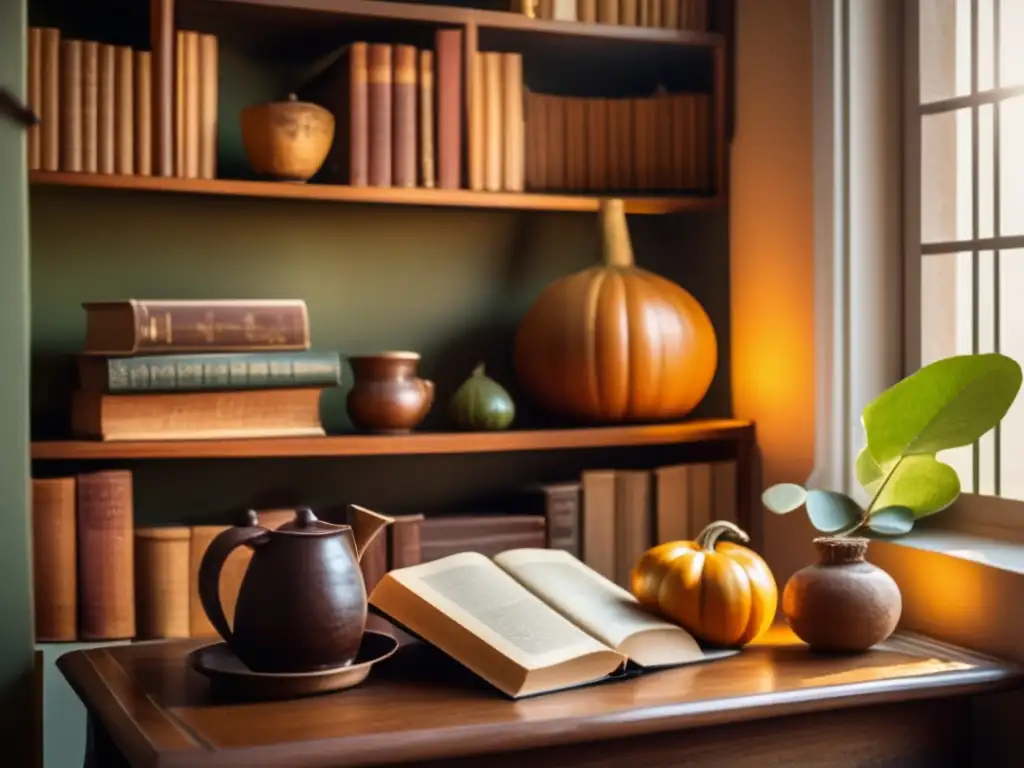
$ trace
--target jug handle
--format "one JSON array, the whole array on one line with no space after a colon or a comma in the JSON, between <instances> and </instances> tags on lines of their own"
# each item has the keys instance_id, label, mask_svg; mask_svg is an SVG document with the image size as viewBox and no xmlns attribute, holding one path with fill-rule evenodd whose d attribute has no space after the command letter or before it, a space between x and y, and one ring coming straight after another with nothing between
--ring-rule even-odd
<instances>
[{"instance_id":1,"label":"jug handle","mask_svg":"<svg viewBox=\"0 0 1024 768\"><path fill-rule=\"evenodd\" d=\"M423 397L423 404L421 410L421 418L425 417L432 407L435 395L435 385L433 381L428 379L421 378L418 379Z\"/></svg>"},{"instance_id":2,"label":"jug handle","mask_svg":"<svg viewBox=\"0 0 1024 768\"><path fill-rule=\"evenodd\" d=\"M269 539L269 530L254 524L252 515L253 524L243 526L233 527L223 531L211 542L204 554L200 566L198 583L200 599L204 612L219 635L230 645L233 641L233 636L225 615L220 597L220 575L227 557L237 548L242 545L255 546Z\"/></svg>"}]
</instances>

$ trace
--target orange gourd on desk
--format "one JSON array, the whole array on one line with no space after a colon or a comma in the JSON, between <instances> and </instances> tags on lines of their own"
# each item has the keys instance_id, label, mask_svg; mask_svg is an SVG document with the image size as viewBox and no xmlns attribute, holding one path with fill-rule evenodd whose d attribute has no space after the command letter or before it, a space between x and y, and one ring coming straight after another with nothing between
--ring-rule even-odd
<instances>
[{"instance_id":1,"label":"orange gourd on desk","mask_svg":"<svg viewBox=\"0 0 1024 768\"><path fill-rule=\"evenodd\" d=\"M717 367L717 341L711 321L700 303L678 284L635 266L622 200L604 200L601 209L605 263L561 279L549 286L532 305L518 327L514 353L515 369L522 387L540 407L552 414L584 421L609 422L657 420L681 417L693 409L706 394Z\"/></svg>"},{"instance_id":2,"label":"orange gourd on desk","mask_svg":"<svg viewBox=\"0 0 1024 768\"><path fill-rule=\"evenodd\" d=\"M669 542L652 548L644 554L631 574L632 592L642 604L656 608L661 614L688 630L698 639L714 645L730 647L745 645L766 631L774 621L778 600L778 590L772 573L762 558L742 544L719 540L725 534L745 543L750 540L741 529L728 521L716 521L708 525L694 541Z\"/></svg>"}]
</instances>

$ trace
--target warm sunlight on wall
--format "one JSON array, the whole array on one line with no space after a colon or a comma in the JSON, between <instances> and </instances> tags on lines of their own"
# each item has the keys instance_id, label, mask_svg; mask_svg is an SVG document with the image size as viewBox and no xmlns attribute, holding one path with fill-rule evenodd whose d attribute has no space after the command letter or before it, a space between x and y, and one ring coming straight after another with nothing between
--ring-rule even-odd
<instances>
[{"instance_id":1,"label":"warm sunlight on wall","mask_svg":"<svg viewBox=\"0 0 1024 768\"><path fill-rule=\"evenodd\" d=\"M813 237L811 0L737 0L736 133L732 151L731 198L731 286L733 391L736 416L755 420L764 462L764 484L783 481L804 482L814 466L814 300ZM809 562L811 533L803 516L767 517L765 526L766 554L781 584L795 569Z\"/></svg>"}]
</instances>

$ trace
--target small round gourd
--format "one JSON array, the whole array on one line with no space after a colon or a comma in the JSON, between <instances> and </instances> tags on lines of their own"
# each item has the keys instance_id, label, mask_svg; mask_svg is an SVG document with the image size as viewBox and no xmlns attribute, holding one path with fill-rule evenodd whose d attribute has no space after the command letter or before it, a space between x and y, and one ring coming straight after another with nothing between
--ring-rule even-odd
<instances>
[{"instance_id":1,"label":"small round gourd","mask_svg":"<svg viewBox=\"0 0 1024 768\"><path fill-rule=\"evenodd\" d=\"M479 431L494 431L506 429L512 423L515 413L514 403L508 392L498 383L486 375L485 366L481 363L473 371L471 375L456 391L450 403L450 416L453 424L457 429Z\"/></svg>"},{"instance_id":2,"label":"small round gourd","mask_svg":"<svg viewBox=\"0 0 1024 768\"><path fill-rule=\"evenodd\" d=\"M514 353L515 371L524 390L545 412L583 422L656 421L684 416L702 400L712 382L717 364L717 341L711 321L700 303L680 285L635 266L622 200L605 200L601 207L604 263L561 279L548 286L525 314L517 330Z\"/></svg>"},{"instance_id":3,"label":"small round gourd","mask_svg":"<svg viewBox=\"0 0 1024 768\"><path fill-rule=\"evenodd\" d=\"M772 573L763 559L745 546L719 539L726 534L745 544L750 538L730 521L716 521L709 524L694 541L680 541L665 543L652 548L643 555L631 575L632 592L642 604L657 609L663 616L685 628L698 639L710 644L725 647L737 647L749 643L767 630L773 622L778 602L778 589Z\"/></svg>"}]
</instances>

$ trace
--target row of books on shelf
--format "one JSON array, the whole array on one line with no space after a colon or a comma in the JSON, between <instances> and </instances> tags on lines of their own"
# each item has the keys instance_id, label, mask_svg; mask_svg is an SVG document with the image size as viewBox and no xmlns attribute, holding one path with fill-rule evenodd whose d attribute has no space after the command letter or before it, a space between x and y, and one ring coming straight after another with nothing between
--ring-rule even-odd
<instances>
[{"instance_id":1,"label":"row of books on shelf","mask_svg":"<svg viewBox=\"0 0 1024 768\"><path fill-rule=\"evenodd\" d=\"M174 32L174 72L167 78L158 77L152 51L63 37L59 29L48 27L30 27L28 41L28 101L41 121L28 134L28 163L30 170L39 170L144 176L161 175L208 179L216 178L218 126L218 40L215 36L189 31ZM165 139L166 129L156 115L164 108L173 113L172 136ZM161 172L160 147L165 143L172 149L169 172Z\"/></svg>"},{"instance_id":2,"label":"row of books on shelf","mask_svg":"<svg viewBox=\"0 0 1024 768\"><path fill-rule=\"evenodd\" d=\"M523 0L523 12L528 16L536 18L630 26L703 31L708 30L708 9L707 0Z\"/></svg>"},{"instance_id":3,"label":"row of books on shelf","mask_svg":"<svg viewBox=\"0 0 1024 768\"><path fill-rule=\"evenodd\" d=\"M38 641L149 639L216 636L198 598L198 568L208 545L227 526L209 525L135 528L132 473L112 470L58 478L36 479L32 483L33 549L36 636ZM584 472L579 481L542 485L509 494L485 514L396 516L386 535L377 537L362 557L361 566L368 591L372 590L389 570L437 560L459 552L474 551L490 557L510 549L548 548L565 550L608 579L628 588L629 571L643 552L655 542L691 538L711 519L736 519L736 469L733 461L662 467L654 470L594 470ZM230 555L221 577L221 598L230 624L238 593L251 553L242 547ZM295 510L258 510L259 524L274 529L293 519Z\"/></svg>"},{"instance_id":4,"label":"row of books on shelf","mask_svg":"<svg viewBox=\"0 0 1024 768\"><path fill-rule=\"evenodd\" d=\"M72 430L77 436L105 440L163 440L319 436L324 435L320 414L320 397L323 389L340 385L341 365L338 353L311 350L308 310L303 300L130 301L86 303L86 341L78 363L78 385L72 400Z\"/></svg>"}]
</instances>

